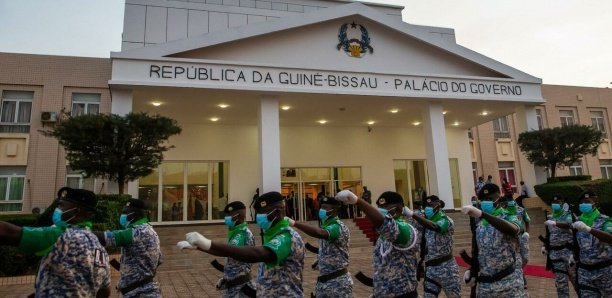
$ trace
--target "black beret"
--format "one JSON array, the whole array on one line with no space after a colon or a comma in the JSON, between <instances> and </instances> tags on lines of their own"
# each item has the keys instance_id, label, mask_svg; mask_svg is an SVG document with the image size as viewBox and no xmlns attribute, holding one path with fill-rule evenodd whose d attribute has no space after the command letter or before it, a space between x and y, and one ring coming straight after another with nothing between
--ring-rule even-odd
<instances>
[{"instance_id":1,"label":"black beret","mask_svg":"<svg viewBox=\"0 0 612 298\"><path fill-rule=\"evenodd\" d=\"M444 201L440 200L438 196L434 195L432 195L425 198L425 204L426 206L430 206L435 203L438 201L443 209L445 205Z\"/></svg>"},{"instance_id":2,"label":"black beret","mask_svg":"<svg viewBox=\"0 0 612 298\"><path fill-rule=\"evenodd\" d=\"M233 211L246 209L246 207L243 202L237 201L233 201L225 206L224 211L224 213L229 213Z\"/></svg>"},{"instance_id":3,"label":"black beret","mask_svg":"<svg viewBox=\"0 0 612 298\"><path fill-rule=\"evenodd\" d=\"M129 199L125 206L133 209L147 210L148 208L146 202L143 200L132 198L130 199Z\"/></svg>"},{"instance_id":4,"label":"black beret","mask_svg":"<svg viewBox=\"0 0 612 298\"><path fill-rule=\"evenodd\" d=\"M593 191L589 190L587 190L580 195L578 200L581 201L584 199L591 198L597 198L597 196Z\"/></svg>"},{"instance_id":5,"label":"black beret","mask_svg":"<svg viewBox=\"0 0 612 298\"><path fill-rule=\"evenodd\" d=\"M255 210L262 209L260 208L264 208L267 206L284 200L283 196L278 192L267 192L258 197L255 202L254 205Z\"/></svg>"},{"instance_id":6,"label":"black beret","mask_svg":"<svg viewBox=\"0 0 612 298\"><path fill-rule=\"evenodd\" d=\"M96 205L97 203L97 199L96 195L92 192L87 190L81 189L75 189L68 187L62 187L58 192L58 199L65 200L73 203L90 210L95 210Z\"/></svg>"},{"instance_id":7,"label":"black beret","mask_svg":"<svg viewBox=\"0 0 612 298\"><path fill-rule=\"evenodd\" d=\"M484 198L489 198L493 197L494 194L498 194L501 192L500 191L499 187L495 184L491 183L486 183L481 189L478 194L478 198L482 200Z\"/></svg>"},{"instance_id":8,"label":"black beret","mask_svg":"<svg viewBox=\"0 0 612 298\"><path fill-rule=\"evenodd\" d=\"M553 194L552 201L557 201L562 200L560 201L565 201L565 197L563 195L559 194L555 194L554 196Z\"/></svg>"},{"instance_id":9,"label":"black beret","mask_svg":"<svg viewBox=\"0 0 612 298\"><path fill-rule=\"evenodd\" d=\"M339 206L343 205L341 204L343 203L337 200L334 197L324 196L320 198L320 204L326 204Z\"/></svg>"},{"instance_id":10,"label":"black beret","mask_svg":"<svg viewBox=\"0 0 612 298\"><path fill-rule=\"evenodd\" d=\"M386 191L380 195L377 201L377 205L396 204L402 204L403 206L403 199L401 195L399 193L390 191Z\"/></svg>"}]
</instances>

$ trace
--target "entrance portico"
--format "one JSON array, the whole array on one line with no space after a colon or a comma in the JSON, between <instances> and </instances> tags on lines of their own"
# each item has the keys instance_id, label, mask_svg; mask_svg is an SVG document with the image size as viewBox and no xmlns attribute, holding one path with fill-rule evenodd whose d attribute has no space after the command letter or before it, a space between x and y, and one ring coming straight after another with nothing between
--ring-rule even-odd
<instances>
[{"instance_id":1,"label":"entrance portico","mask_svg":"<svg viewBox=\"0 0 612 298\"><path fill-rule=\"evenodd\" d=\"M201 161L223 169L222 174L209 172L206 188L209 219L215 219L227 200L241 200L248 204L257 186L262 192L285 190L284 181L291 182L293 177L281 174L281 169L329 169L329 184L317 190L333 195L338 188L351 188L358 193L365 184L376 196L386 190L401 191L409 204L416 199L416 188L394 163L405 161L423 161L426 182L420 186L426 193L439 195L448 208L459 207L471 198L473 187L468 128L541 103L540 80L466 49L447 39L441 39L426 33L423 27L406 24L359 3L351 3L294 18L284 18L271 23L265 22L113 54L113 72L110 84L113 91L113 113L124 112L129 105L132 111L157 113L176 119L184 132L170 141L175 147L165 155L166 162L184 162L183 169L192 167L189 163ZM366 33L373 50L356 59L336 46L345 24L349 35L353 24L368 31L356 36L363 40ZM194 206L188 199L191 194L188 169L179 185L186 191L173 193L182 204L183 221ZM158 205L160 221L164 221L161 214L172 204L164 204L165 184L160 181L157 194L162 204ZM339 177L343 169L358 169L358 177L345 184ZM303 185L299 199L303 202L306 172L297 171L296 176ZM524 127L528 127L535 115L527 114ZM181 221L179 212L168 221ZM211 185L228 189L210 191ZM218 175L228 175L226 182ZM163 182L163 169L158 175Z\"/></svg>"}]
</instances>

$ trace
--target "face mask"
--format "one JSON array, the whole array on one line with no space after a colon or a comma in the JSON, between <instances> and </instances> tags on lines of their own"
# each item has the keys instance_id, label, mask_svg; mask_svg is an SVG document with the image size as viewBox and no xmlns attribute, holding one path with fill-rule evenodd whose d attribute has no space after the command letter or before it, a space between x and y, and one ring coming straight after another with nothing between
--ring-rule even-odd
<instances>
[{"instance_id":1,"label":"face mask","mask_svg":"<svg viewBox=\"0 0 612 298\"><path fill-rule=\"evenodd\" d=\"M256 222L259 227L264 230L265 230L269 229L272 225L272 223L276 218L276 217L272 220L271 221L268 219L269 215L276 211L276 208L274 211L273 209L270 213L266 214L257 214L256 217Z\"/></svg>"},{"instance_id":2,"label":"face mask","mask_svg":"<svg viewBox=\"0 0 612 298\"><path fill-rule=\"evenodd\" d=\"M378 211L384 216L387 216L389 214L389 210L388 210L384 208L378 207Z\"/></svg>"},{"instance_id":3,"label":"face mask","mask_svg":"<svg viewBox=\"0 0 612 298\"><path fill-rule=\"evenodd\" d=\"M589 203L583 203L579 204L579 209L583 214L592 212L593 210L593 204Z\"/></svg>"},{"instance_id":4,"label":"face mask","mask_svg":"<svg viewBox=\"0 0 612 298\"><path fill-rule=\"evenodd\" d=\"M76 209L76 207L65 211L64 211L59 208L56 208L53 213L52 218L54 225L59 226L67 225L68 222L73 219L76 215L72 216L72 217L65 221L62 219L63 215L64 214L71 211Z\"/></svg>"},{"instance_id":5,"label":"face mask","mask_svg":"<svg viewBox=\"0 0 612 298\"><path fill-rule=\"evenodd\" d=\"M132 215L133 213L134 212L127 214L121 214L119 220L120 225L124 227L127 227L131 222L132 221L128 221L128 216Z\"/></svg>"},{"instance_id":6,"label":"face mask","mask_svg":"<svg viewBox=\"0 0 612 298\"><path fill-rule=\"evenodd\" d=\"M554 204L551 204L551 207L553 211L557 211L561 209L561 205L556 203L552 203Z\"/></svg>"},{"instance_id":7,"label":"face mask","mask_svg":"<svg viewBox=\"0 0 612 298\"><path fill-rule=\"evenodd\" d=\"M236 222L234 221L232 216L225 216L224 219L224 224L230 228L234 227Z\"/></svg>"},{"instance_id":8,"label":"face mask","mask_svg":"<svg viewBox=\"0 0 612 298\"><path fill-rule=\"evenodd\" d=\"M434 214L434 208L432 207L425 207L424 213L427 218L431 218Z\"/></svg>"},{"instance_id":9,"label":"face mask","mask_svg":"<svg viewBox=\"0 0 612 298\"><path fill-rule=\"evenodd\" d=\"M507 204L508 207L514 207L516 206L516 202L514 201L508 201Z\"/></svg>"},{"instance_id":10,"label":"face mask","mask_svg":"<svg viewBox=\"0 0 612 298\"><path fill-rule=\"evenodd\" d=\"M328 217L327 210L323 209L319 209L319 213L318 214L319 218L321 221L325 221Z\"/></svg>"},{"instance_id":11,"label":"face mask","mask_svg":"<svg viewBox=\"0 0 612 298\"><path fill-rule=\"evenodd\" d=\"M494 209L494 205L493 201L482 201L480 205L481 205L481 210L486 213L492 213Z\"/></svg>"}]
</instances>

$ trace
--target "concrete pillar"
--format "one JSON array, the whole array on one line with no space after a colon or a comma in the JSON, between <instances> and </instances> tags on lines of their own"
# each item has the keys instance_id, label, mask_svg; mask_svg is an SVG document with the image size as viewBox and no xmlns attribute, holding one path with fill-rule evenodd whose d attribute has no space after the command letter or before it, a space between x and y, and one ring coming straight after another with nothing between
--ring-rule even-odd
<instances>
[{"instance_id":1,"label":"concrete pillar","mask_svg":"<svg viewBox=\"0 0 612 298\"><path fill-rule=\"evenodd\" d=\"M133 97L132 90L124 89L111 89L111 113L114 114L123 116L131 112L132 112L133 101ZM125 190L125 193L130 195L134 198L138 198L138 180L128 182L127 187Z\"/></svg>"},{"instance_id":2,"label":"concrete pillar","mask_svg":"<svg viewBox=\"0 0 612 298\"><path fill-rule=\"evenodd\" d=\"M519 149L519 162L521 169L522 179L530 189L530 195L534 195L533 186L537 184L541 184L546 182L546 169L543 167L537 167L532 164ZM523 132L528 131L538 130L536 110L534 106L521 106L515 109L516 120L517 147L518 149L518 135ZM517 191L520 193L520 186Z\"/></svg>"},{"instance_id":3,"label":"concrete pillar","mask_svg":"<svg viewBox=\"0 0 612 298\"><path fill-rule=\"evenodd\" d=\"M278 98L274 96L262 96L260 100L258 133L259 137L260 174L260 194L272 191L276 191L280 192L281 188L280 166L280 139L279 116L279 107Z\"/></svg>"},{"instance_id":4,"label":"concrete pillar","mask_svg":"<svg viewBox=\"0 0 612 298\"><path fill-rule=\"evenodd\" d=\"M442 105L439 103L431 103L422 111L423 123L423 130L425 138L427 157L427 164L430 190L430 194L436 195L445 202L445 209L454 209L451 181L447 142Z\"/></svg>"}]
</instances>

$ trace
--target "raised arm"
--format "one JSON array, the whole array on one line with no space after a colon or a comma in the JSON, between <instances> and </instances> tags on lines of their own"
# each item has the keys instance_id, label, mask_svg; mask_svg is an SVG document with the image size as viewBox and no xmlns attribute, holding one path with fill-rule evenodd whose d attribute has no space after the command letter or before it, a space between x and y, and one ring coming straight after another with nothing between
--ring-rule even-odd
<instances>
[{"instance_id":1,"label":"raised arm","mask_svg":"<svg viewBox=\"0 0 612 298\"><path fill-rule=\"evenodd\" d=\"M13 224L6 222L0 221L0 245L18 246L20 242L22 233L22 228Z\"/></svg>"}]
</instances>

